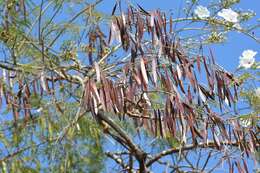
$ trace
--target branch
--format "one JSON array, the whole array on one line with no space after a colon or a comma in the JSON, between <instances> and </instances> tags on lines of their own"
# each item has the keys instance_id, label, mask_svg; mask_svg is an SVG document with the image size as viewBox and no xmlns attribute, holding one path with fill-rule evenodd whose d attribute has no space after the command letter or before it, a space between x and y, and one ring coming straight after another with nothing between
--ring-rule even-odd
<instances>
[{"instance_id":1,"label":"branch","mask_svg":"<svg viewBox=\"0 0 260 173\"><path fill-rule=\"evenodd\" d=\"M116 162L118 164L125 170L128 170L129 172L133 172L132 167L131 169L128 165L124 164L123 160L116 155L110 152L106 152L105 154L110 158Z\"/></svg>"},{"instance_id":2,"label":"branch","mask_svg":"<svg viewBox=\"0 0 260 173\"><path fill-rule=\"evenodd\" d=\"M21 70L15 67L13 67L9 65L4 64L0 64L0 68L8 70L13 71L21 72Z\"/></svg>"},{"instance_id":3,"label":"branch","mask_svg":"<svg viewBox=\"0 0 260 173\"><path fill-rule=\"evenodd\" d=\"M143 151L133 142L125 131L120 127L111 119L108 117L104 115L104 111L102 110L100 110L97 114L97 116L100 120L105 122L106 123L118 133L125 141L127 145L128 145L132 152L134 152L135 156L139 157L140 156L145 154L144 151Z\"/></svg>"},{"instance_id":4,"label":"branch","mask_svg":"<svg viewBox=\"0 0 260 173\"><path fill-rule=\"evenodd\" d=\"M106 54L98 61L98 64L100 64L107 58L116 51L123 46L121 45L123 44L119 44L112 49Z\"/></svg>"},{"instance_id":5,"label":"branch","mask_svg":"<svg viewBox=\"0 0 260 173\"><path fill-rule=\"evenodd\" d=\"M162 151L162 152L152 157L146 164L147 167L151 166L152 164L160 159L165 156L175 153L178 153L181 149L181 151L190 150L197 148L217 148L217 146L214 141L207 141L209 142L205 143L202 142L196 145L192 144L187 145L175 148L171 148L167 150ZM239 146L239 142L220 142L221 147L222 146L224 145L237 147ZM259 148L259 145L258 146Z\"/></svg>"},{"instance_id":6,"label":"branch","mask_svg":"<svg viewBox=\"0 0 260 173\"><path fill-rule=\"evenodd\" d=\"M76 125L77 122L88 112L89 112L89 110L85 110L82 112L83 101L84 95L84 93L81 97L79 105L79 107L76 114L74 118L62 131L58 137L56 141L56 142L60 142L65 136L68 133L69 129L75 125Z\"/></svg>"},{"instance_id":7,"label":"branch","mask_svg":"<svg viewBox=\"0 0 260 173\"><path fill-rule=\"evenodd\" d=\"M134 156L135 156L139 163L139 168L141 173L146 173L147 171L145 162L147 154L135 144L124 130L119 126L111 119L107 116L104 115L104 111L103 110L99 110L97 114L97 118L102 122L103 121L106 123L119 134L120 137L124 139L125 142L124 143L130 148L130 152L132 152Z\"/></svg>"},{"instance_id":8,"label":"branch","mask_svg":"<svg viewBox=\"0 0 260 173\"><path fill-rule=\"evenodd\" d=\"M0 159L0 163L4 162L10 159L23 152L32 148L33 147L40 147L40 146L45 144L49 142L53 142L56 141L56 138L54 138L50 140L47 140L36 145L31 145L20 149L12 153L11 153Z\"/></svg>"}]
</instances>

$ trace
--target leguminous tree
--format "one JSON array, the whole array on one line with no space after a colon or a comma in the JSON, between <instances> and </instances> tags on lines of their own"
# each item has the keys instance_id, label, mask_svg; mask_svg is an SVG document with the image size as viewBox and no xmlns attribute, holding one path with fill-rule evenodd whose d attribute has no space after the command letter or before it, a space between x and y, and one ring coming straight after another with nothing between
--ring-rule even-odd
<instances>
[{"instance_id":1,"label":"leguminous tree","mask_svg":"<svg viewBox=\"0 0 260 173\"><path fill-rule=\"evenodd\" d=\"M237 32L259 44L257 33L260 24L245 25L254 15L252 11L231 10L240 0L223 0L210 2L207 7L201 6L199 1L183 2L185 8L173 7L167 11L156 9L147 9L135 2L124 1L50 0L5 0L0 2L1 17L0 36L0 101L1 107L0 126L0 162L1 172L142 172L248 172L257 171L256 166L259 159L260 135L259 119L260 107L260 90L255 90L259 84L259 63L254 60L255 52L248 49L240 60L240 67L234 72L229 72L216 62L213 45L225 42L228 33Z\"/></svg>"}]
</instances>

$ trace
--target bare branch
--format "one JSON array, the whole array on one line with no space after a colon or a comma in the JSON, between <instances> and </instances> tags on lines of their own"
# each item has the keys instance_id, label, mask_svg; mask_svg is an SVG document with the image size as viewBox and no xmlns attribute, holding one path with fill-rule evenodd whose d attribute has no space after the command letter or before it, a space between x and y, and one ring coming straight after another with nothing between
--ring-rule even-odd
<instances>
[{"instance_id":1,"label":"bare branch","mask_svg":"<svg viewBox=\"0 0 260 173\"><path fill-rule=\"evenodd\" d=\"M146 163L147 167L151 166L153 163L165 156L170 155L176 153L177 153L181 150L184 151L191 150L197 148L211 148L216 149L217 147L216 143L213 141L208 141L207 143L203 143L203 142L196 144L198 145L191 144L180 147L168 149L161 152L154 156ZM223 147L224 145L229 146L237 147L239 146L239 142L234 142L228 143L230 142L225 142L221 141L220 143ZM259 144L257 144L258 146L256 147L259 147Z\"/></svg>"}]
</instances>

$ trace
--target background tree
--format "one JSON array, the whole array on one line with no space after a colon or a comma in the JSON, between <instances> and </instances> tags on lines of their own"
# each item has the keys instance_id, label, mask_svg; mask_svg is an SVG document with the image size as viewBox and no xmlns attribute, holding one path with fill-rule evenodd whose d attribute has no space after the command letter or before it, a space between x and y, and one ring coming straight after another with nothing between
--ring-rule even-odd
<instances>
[{"instance_id":1,"label":"background tree","mask_svg":"<svg viewBox=\"0 0 260 173\"><path fill-rule=\"evenodd\" d=\"M1 113L0 164L3 172L143 172L216 172L221 166L229 172L252 172L252 161L256 162L259 148L259 106L260 100L259 87L259 63L255 61L256 51L246 50L240 58L240 66L235 73L228 72L215 61L213 50L204 49L210 44L223 42L228 32L237 31L259 43L259 38L253 33L259 29L259 24L245 28L243 23L253 17L255 13L248 11L235 11L230 8L240 1L226 0L210 3L206 8L197 1L188 2L183 12L180 8L178 16L159 10L148 10L135 3L119 1L112 2L110 15L97 8L105 1L99 0L94 2L59 0L42 1L19 0L0 1L1 17L0 37L1 41L1 55L0 64L1 72L0 89Z\"/></svg>"}]
</instances>

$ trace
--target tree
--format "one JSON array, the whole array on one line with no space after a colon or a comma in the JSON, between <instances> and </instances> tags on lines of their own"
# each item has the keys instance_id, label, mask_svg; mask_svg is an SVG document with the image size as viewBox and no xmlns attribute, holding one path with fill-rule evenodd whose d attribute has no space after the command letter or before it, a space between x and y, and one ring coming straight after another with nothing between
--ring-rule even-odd
<instances>
[{"instance_id":1,"label":"tree","mask_svg":"<svg viewBox=\"0 0 260 173\"><path fill-rule=\"evenodd\" d=\"M1 142L0 164L3 172L104 172L108 171L123 172L187 172L213 172L223 164L228 171L248 172L253 170L248 166L259 154L259 105L260 101L259 90L254 90L252 84L258 85L259 75L259 65L254 58L256 52L248 50L240 59L240 68L232 74L216 63L213 50L206 51L208 44L225 42L225 36L228 32L237 31L259 43L259 38L252 33L260 26L241 27L242 23L248 21L254 14L250 12L234 11L230 8L240 1L224 0L217 3L209 4L208 8L199 5L196 0L189 3L184 11L185 17L176 17L159 10L147 10L137 4L116 1L108 17L96 8L105 1L100 0L90 3L83 1L53 0L47 1L8 0L0 2L1 12L1 58L0 67L2 71L0 83L1 113ZM240 104L247 104L246 113L241 112ZM182 27L176 27L178 23L183 23ZM244 68L251 68L249 72Z\"/></svg>"}]
</instances>

